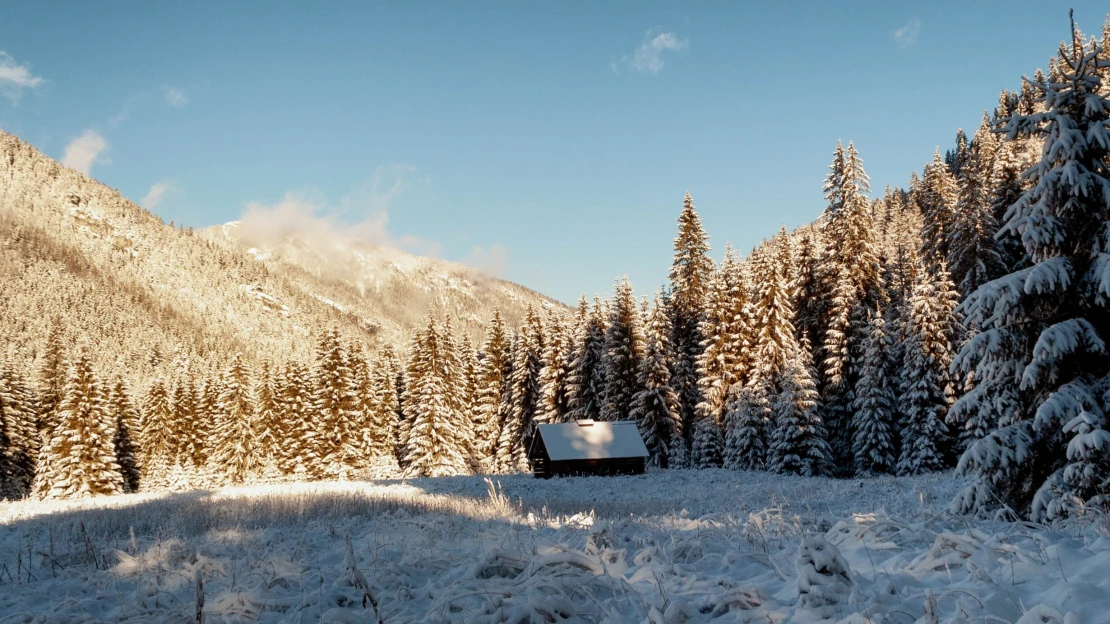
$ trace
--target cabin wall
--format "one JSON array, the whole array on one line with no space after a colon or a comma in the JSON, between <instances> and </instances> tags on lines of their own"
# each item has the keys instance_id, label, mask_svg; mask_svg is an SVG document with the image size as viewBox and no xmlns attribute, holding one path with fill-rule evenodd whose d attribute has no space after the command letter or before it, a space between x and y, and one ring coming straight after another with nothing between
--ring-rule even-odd
<instances>
[{"instance_id":1,"label":"cabin wall","mask_svg":"<svg viewBox=\"0 0 1110 624\"><path fill-rule=\"evenodd\" d=\"M563 461L551 461L546 459L546 453L537 453L537 457L533 462L534 475L538 478L549 478L553 476L586 476L595 475L599 476L644 474L647 458L596 459Z\"/></svg>"}]
</instances>

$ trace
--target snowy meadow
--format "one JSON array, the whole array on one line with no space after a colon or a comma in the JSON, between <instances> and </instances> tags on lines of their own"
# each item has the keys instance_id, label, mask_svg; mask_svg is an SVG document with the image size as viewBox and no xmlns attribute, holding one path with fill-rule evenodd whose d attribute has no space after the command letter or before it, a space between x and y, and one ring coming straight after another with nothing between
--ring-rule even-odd
<instances>
[{"instance_id":1,"label":"snowy meadow","mask_svg":"<svg viewBox=\"0 0 1110 624\"><path fill-rule=\"evenodd\" d=\"M901 478L838 480L716 470L668 470L632 477L537 480L528 475L377 481L269 485L172 494L137 494L62 502L17 502L0 505L0 622L602 622L1022 622L1100 622L1110 607L1110 584L1099 571L1110 565L1109 523L1091 517L1053 528L1022 522L972 520L943 511L962 482L946 474Z\"/></svg>"}]
</instances>

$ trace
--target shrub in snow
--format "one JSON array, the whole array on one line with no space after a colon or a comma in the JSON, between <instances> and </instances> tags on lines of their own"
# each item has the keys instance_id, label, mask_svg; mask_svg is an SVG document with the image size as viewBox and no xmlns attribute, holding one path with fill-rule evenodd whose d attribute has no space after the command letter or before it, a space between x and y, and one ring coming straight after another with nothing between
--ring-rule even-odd
<instances>
[{"instance_id":1,"label":"shrub in snow","mask_svg":"<svg viewBox=\"0 0 1110 624\"><path fill-rule=\"evenodd\" d=\"M799 548L799 553L795 563L797 574L798 606L795 615L795 622L810 622L834 619L843 613L842 605L846 603L850 595L852 584L848 565L837 548L820 535L815 535L804 538Z\"/></svg>"}]
</instances>

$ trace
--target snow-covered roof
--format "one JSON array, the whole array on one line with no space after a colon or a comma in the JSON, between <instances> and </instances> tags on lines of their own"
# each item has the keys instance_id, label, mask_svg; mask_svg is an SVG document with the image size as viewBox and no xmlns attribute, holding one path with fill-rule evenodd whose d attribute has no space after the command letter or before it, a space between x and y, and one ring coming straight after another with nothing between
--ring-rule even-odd
<instances>
[{"instance_id":1,"label":"snow-covered roof","mask_svg":"<svg viewBox=\"0 0 1110 624\"><path fill-rule=\"evenodd\" d=\"M579 421L562 424L540 424L537 431L542 438L548 453L549 459L553 461L623 458L647 457L649 453L634 422Z\"/></svg>"}]
</instances>

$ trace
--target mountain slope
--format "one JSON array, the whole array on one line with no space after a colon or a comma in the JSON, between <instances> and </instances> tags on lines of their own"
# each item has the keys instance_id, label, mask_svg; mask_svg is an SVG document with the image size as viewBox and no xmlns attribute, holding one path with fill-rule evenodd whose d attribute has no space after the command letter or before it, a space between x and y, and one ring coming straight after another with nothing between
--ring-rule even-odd
<instances>
[{"instance_id":1,"label":"mountain slope","mask_svg":"<svg viewBox=\"0 0 1110 624\"><path fill-rule=\"evenodd\" d=\"M461 317L463 330L474 333L496 305L514 322L528 305L558 305L519 286L491 279L480 280L465 269L405 255L404 261L422 268L375 281L372 290L293 262L260 260L235 241L234 228L222 228L220 237L172 227L111 189L54 161L13 135L0 132L0 329L10 357L21 363L40 356L52 326L57 322L67 342L87 340L97 366L141 382L167 371L185 356L202 368L220 366L237 350L251 362L292 357L308 360L320 328L337 325L345 339L373 346L381 342L400 343L429 306Z\"/></svg>"}]
</instances>

